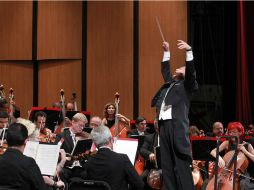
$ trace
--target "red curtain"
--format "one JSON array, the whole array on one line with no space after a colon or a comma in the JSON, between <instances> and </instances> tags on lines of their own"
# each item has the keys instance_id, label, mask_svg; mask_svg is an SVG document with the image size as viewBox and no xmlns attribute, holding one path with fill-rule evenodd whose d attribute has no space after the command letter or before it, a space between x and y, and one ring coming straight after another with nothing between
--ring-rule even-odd
<instances>
[{"instance_id":1,"label":"red curtain","mask_svg":"<svg viewBox=\"0 0 254 190\"><path fill-rule=\"evenodd\" d=\"M244 1L239 1L238 10L238 17L237 48L237 75L236 100L236 119L240 121L246 126L252 122L252 115L251 110L249 82L248 69L247 51L246 36L246 16L245 7L246 5Z\"/></svg>"}]
</instances>

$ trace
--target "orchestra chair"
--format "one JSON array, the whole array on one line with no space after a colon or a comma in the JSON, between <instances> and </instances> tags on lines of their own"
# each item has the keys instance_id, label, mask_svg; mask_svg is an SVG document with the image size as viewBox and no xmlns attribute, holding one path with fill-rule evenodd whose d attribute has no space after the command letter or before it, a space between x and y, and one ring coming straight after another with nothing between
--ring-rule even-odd
<instances>
[{"instance_id":1,"label":"orchestra chair","mask_svg":"<svg viewBox=\"0 0 254 190\"><path fill-rule=\"evenodd\" d=\"M69 184L68 186L68 190L99 190L111 190L111 188L108 183L104 181L92 180L85 180L81 178L76 178L76 177L71 179Z\"/></svg>"}]
</instances>

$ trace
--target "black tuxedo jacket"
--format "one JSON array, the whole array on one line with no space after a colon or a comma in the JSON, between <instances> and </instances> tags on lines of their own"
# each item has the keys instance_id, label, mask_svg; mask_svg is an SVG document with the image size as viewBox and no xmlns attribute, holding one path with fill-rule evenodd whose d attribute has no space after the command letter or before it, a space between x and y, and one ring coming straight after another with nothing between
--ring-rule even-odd
<instances>
[{"instance_id":1,"label":"black tuxedo jacket","mask_svg":"<svg viewBox=\"0 0 254 190\"><path fill-rule=\"evenodd\" d=\"M152 153L154 153L154 146L155 148L158 144L158 134L156 133L148 135L147 135L144 140L144 143L141 148L140 151L141 156L146 160L150 159L149 158L149 155Z\"/></svg>"},{"instance_id":2,"label":"black tuxedo jacket","mask_svg":"<svg viewBox=\"0 0 254 190\"><path fill-rule=\"evenodd\" d=\"M156 106L157 114L159 116L160 109L165 95L165 91L170 88L165 98L165 105L172 105L172 124L178 128L174 133L174 142L179 152L185 154L190 155L189 148L182 143L185 142L189 142L189 138L188 134L189 128L189 120L188 118L190 103L191 94L198 89L198 84L196 80L196 73L193 61L186 61L185 77L183 80L175 81L172 78L170 70L170 65L168 61L166 61L161 63L161 70L165 83L159 90L156 94L152 100L152 106ZM160 127L160 120L159 125Z\"/></svg>"},{"instance_id":3,"label":"black tuxedo jacket","mask_svg":"<svg viewBox=\"0 0 254 190\"><path fill-rule=\"evenodd\" d=\"M184 117L184 119L188 118L188 112L190 104L190 100L192 93L198 89L198 84L196 80L196 73L193 61L187 61L186 63L186 67L185 76L184 80L176 81L173 80L171 74L169 61L166 61L161 63L161 72L165 82L165 84L161 87L152 100L151 106L156 108L159 113L160 109L164 97L162 97L162 91L166 90L171 86L170 90L165 98L165 105L172 105L172 118L175 119L179 119L183 117Z\"/></svg>"},{"instance_id":4,"label":"black tuxedo jacket","mask_svg":"<svg viewBox=\"0 0 254 190\"><path fill-rule=\"evenodd\" d=\"M18 150L10 148L8 148L4 154L0 157L0 189L4 189L4 188L8 189L25 190L46 190L47 188L42 177L40 170L34 159L26 156L21 152Z\"/></svg>"},{"instance_id":5,"label":"black tuxedo jacket","mask_svg":"<svg viewBox=\"0 0 254 190\"><path fill-rule=\"evenodd\" d=\"M64 141L61 147L61 148L65 150L66 153L71 153L73 149L74 145L72 137L69 129L67 129L57 135L56 138L55 143L58 143L61 139L62 137L64 140Z\"/></svg>"},{"instance_id":6,"label":"black tuxedo jacket","mask_svg":"<svg viewBox=\"0 0 254 190\"><path fill-rule=\"evenodd\" d=\"M136 190L142 190L144 185L141 179L136 172L127 155L123 154L116 153L107 148L102 148L100 149L99 149L95 156L90 158L88 161L87 166L87 174L89 179L96 180L100 180L105 181L110 185L112 190L128 190L128 184L130 184Z\"/></svg>"}]
</instances>

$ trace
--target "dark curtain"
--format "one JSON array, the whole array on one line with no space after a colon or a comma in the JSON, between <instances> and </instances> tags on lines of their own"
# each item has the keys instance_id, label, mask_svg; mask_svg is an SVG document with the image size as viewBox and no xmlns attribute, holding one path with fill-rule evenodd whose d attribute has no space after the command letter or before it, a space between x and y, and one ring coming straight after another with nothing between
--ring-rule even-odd
<instances>
[{"instance_id":1,"label":"dark curtain","mask_svg":"<svg viewBox=\"0 0 254 190\"><path fill-rule=\"evenodd\" d=\"M250 79L249 74L253 76L253 71L250 70L250 67L251 63L249 59L249 56L253 56L253 54L249 55L248 52L248 45L249 43L249 46L252 41L253 40L248 40L248 36L247 34L249 33L247 25L251 25L254 24L249 22L251 18L252 17L246 17L246 15L251 13L247 13L247 11L251 11L250 9L246 9L246 6L248 6L248 2L240 1L238 3L238 24L237 31L238 29L237 36L237 70L236 97L236 120L240 121L246 126L252 122L251 102L250 95L250 82L249 84Z\"/></svg>"}]
</instances>

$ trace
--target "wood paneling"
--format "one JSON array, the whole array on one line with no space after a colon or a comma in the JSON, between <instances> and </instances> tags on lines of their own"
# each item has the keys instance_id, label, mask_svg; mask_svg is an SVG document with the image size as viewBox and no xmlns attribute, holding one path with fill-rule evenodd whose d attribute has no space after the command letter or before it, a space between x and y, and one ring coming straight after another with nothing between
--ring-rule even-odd
<instances>
[{"instance_id":1,"label":"wood paneling","mask_svg":"<svg viewBox=\"0 0 254 190\"><path fill-rule=\"evenodd\" d=\"M170 2L162 1L156 1L152 2L148 1L140 1L139 4L139 69L139 114L144 116L149 119L155 118L155 110L150 107L152 97L163 83L162 77L160 71L160 63L162 59L163 54L162 45L162 40L156 23L155 16L157 16L159 20L166 41L169 41L170 45L171 56L172 70L176 68L185 64L185 51L178 50L176 45L178 39L187 40L187 2L181 1L168 1Z\"/></svg>"},{"instance_id":2,"label":"wood paneling","mask_svg":"<svg viewBox=\"0 0 254 190\"><path fill-rule=\"evenodd\" d=\"M38 52L37 56L39 60L44 59L81 59L82 53L82 1L39 1L38 4Z\"/></svg>"},{"instance_id":3,"label":"wood paneling","mask_svg":"<svg viewBox=\"0 0 254 190\"><path fill-rule=\"evenodd\" d=\"M32 2L18 1L13 1L9 2L5 1L0 1L0 27L1 25L0 34L0 60L31 60L32 58Z\"/></svg>"},{"instance_id":4,"label":"wood paneling","mask_svg":"<svg viewBox=\"0 0 254 190\"><path fill-rule=\"evenodd\" d=\"M50 61L40 61L39 64L39 92L38 105L44 107L51 107L52 103L60 100L60 90L63 89L65 90L65 102L71 101L72 93L76 91L78 108L79 110L81 107L81 60L52 60Z\"/></svg>"},{"instance_id":5,"label":"wood paneling","mask_svg":"<svg viewBox=\"0 0 254 190\"><path fill-rule=\"evenodd\" d=\"M8 101L9 93L9 89L12 88L14 89L15 102L18 107L20 107L22 117L27 118L27 111L32 107L33 97L33 66L31 62L27 62L23 61L22 62L6 61L1 61L0 64L0 83L4 85L6 97Z\"/></svg>"},{"instance_id":6,"label":"wood paneling","mask_svg":"<svg viewBox=\"0 0 254 190\"><path fill-rule=\"evenodd\" d=\"M133 105L133 2L124 1L120 2L100 2L90 1L86 4L88 9L87 16L87 110L89 110L96 115L102 116L104 105L108 102L114 101L114 96L115 92L120 92L120 108L119 112L132 119Z\"/></svg>"}]
</instances>

